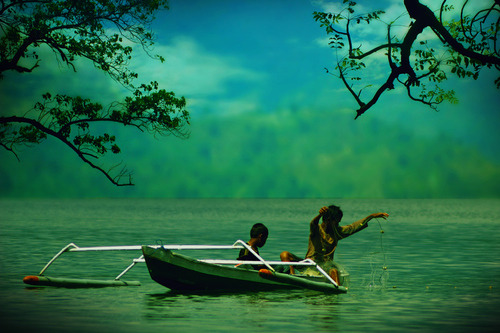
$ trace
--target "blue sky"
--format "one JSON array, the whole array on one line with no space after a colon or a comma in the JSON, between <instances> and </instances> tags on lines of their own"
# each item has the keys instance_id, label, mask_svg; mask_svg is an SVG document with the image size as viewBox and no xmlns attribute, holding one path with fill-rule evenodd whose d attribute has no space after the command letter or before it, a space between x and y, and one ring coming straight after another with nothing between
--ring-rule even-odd
<instances>
[{"instance_id":1,"label":"blue sky","mask_svg":"<svg viewBox=\"0 0 500 333\"><path fill-rule=\"evenodd\" d=\"M171 10L158 17L157 25L159 44L166 45L167 71L165 79L178 89L196 93L191 95L194 102L201 102L206 98L219 100L223 111L234 112L264 108L272 110L290 95L311 83L326 78L323 69L330 50L319 47L318 38L321 38L322 32L312 19L312 12L316 7L307 1L171 1ZM181 73L172 80L169 72L180 68Z\"/></svg>"},{"instance_id":2,"label":"blue sky","mask_svg":"<svg viewBox=\"0 0 500 333\"><path fill-rule=\"evenodd\" d=\"M306 105L314 107L331 106L333 112L354 112L356 105L339 80L326 74L324 68L333 70L336 58L333 50L328 47L326 33L313 18L312 12L328 9L339 10L339 4L326 1L232 1L228 0L208 1L182 1L171 1L170 11L161 14L155 24L158 40L155 51L165 56L167 60L163 66L150 66L150 62L144 61L137 69L143 76L149 76L187 96L195 113L205 111L234 113L260 110L271 111L281 106ZM461 103L457 105L442 104L438 114L424 106L408 101L402 89L386 93L377 106L368 112L364 117L382 117L402 123L417 122L423 131L432 133L444 130L473 141L483 141L473 136L484 135L485 127L491 135L496 135L492 124L499 120L494 105L498 103L499 92L492 84L494 73L479 81L451 79L447 84L456 91ZM388 1L359 1L357 6L366 12L380 8L386 11L384 22L400 17L404 10L401 0ZM362 41L365 49L385 39L385 24L373 25L361 32L365 36L370 36ZM386 71L383 65L370 67L370 76L385 79ZM394 29L406 27L409 20L404 14L397 22ZM432 38L427 31L422 38ZM399 108L394 102L405 104ZM484 111L478 115L477 109Z\"/></svg>"},{"instance_id":3,"label":"blue sky","mask_svg":"<svg viewBox=\"0 0 500 333\"><path fill-rule=\"evenodd\" d=\"M326 33L313 18L312 11L341 10L340 1L332 2L321 0L237 0L170 0L170 9L159 14L153 26L157 39L153 54L161 54L167 61L162 64L150 58L140 49L136 49L131 67L140 74L137 83L157 80L164 87L186 97L193 116L207 112L220 114L275 110L280 107L330 107L333 112L354 112L357 106L340 81L325 73L324 68L335 69L335 53L328 46ZM436 133L443 130L473 142L484 142L482 136L486 133L500 139L495 129L498 118L496 110L500 94L492 83L496 73L487 74L478 81L450 79L447 85L456 91L460 101L458 105L441 104L438 114L425 106L409 102L402 89L386 92L376 107L368 111L363 117L379 117L400 123L418 123L422 132ZM77 75L57 61L48 53L35 73L21 76L15 73L6 73L6 79L0 82L0 93L5 103L4 112L15 104L15 109L27 108L42 94L54 87L61 92L82 94L82 87L88 96L111 100L125 91L97 71L88 62L79 61ZM385 10L384 22L400 17L394 29L406 27L409 20L405 12L401 0L358 1L358 9L365 12L381 8ZM366 26L360 33L370 37L363 40L363 47L367 49L378 41L385 41L385 24ZM385 79L386 69L383 63L372 67L366 73L378 80ZM9 79L16 80L17 85L9 85ZM435 6L434 1L422 1ZM427 31L423 37L431 37ZM478 0L474 4L488 1Z\"/></svg>"},{"instance_id":4,"label":"blue sky","mask_svg":"<svg viewBox=\"0 0 500 333\"><path fill-rule=\"evenodd\" d=\"M140 74L137 82L159 81L161 87L186 97L194 124L207 115L226 117L263 113L272 113L282 109L311 109L334 114L355 116L356 104L341 82L325 72L324 68L334 69L336 57L335 52L329 48L326 33L313 18L313 11L340 10L341 1L333 2L319 0L170 0L170 10L159 13L152 27L158 39L151 53L161 55L167 60L163 64L150 58L140 49L135 49L131 68ZM445 85L456 91L460 101L457 105L441 104L438 113L423 105L409 101L403 89L386 92L377 104L355 122L361 131L370 119L381 119L389 126L397 126L424 137L438 140L441 135L449 135L457 139L459 143L473 147L500 163L498 120L499 92L493 85L496 73L486 73L478 81L450 79ZM96 70L88 62L78 61L76 74L47 54L34 74L20 76L14 73L7 73L0 83L0 113L13 113L28 109L45 92L71 93L109 101L124 95L124 89ZM358 1L358 10L366 12L378 9L386 10L382 23L363 27L354 32L364 37L362 42L365 49L385 40L386 23L398 18L392 31L404 30L409 21L404 9L402 0L365 1ZM385 79L387 72L379 56L366 62L371 66L367 76L375 82ZM470 5L482 5L487 0L479 0ZM433 38L427 31L421 38ZM12 158L3 151L0 158ZM435 6L437 1L421 1ZM366 137L368 144L377 138Z\"/></svg>"},{"instance_id":5,"label":"blue sky","mask_svg":"<svg viewBox=\"0 0 500 333\"><path fill-rule=\"evenodd\" d=\"M341 10L340 1L242 1L218 0L213 1L173 0L169 11L159 16L155 26L158 38L157 51L166 56L167 61L163 71L145 61L138 71L170 86L176 91L187 96L195 113L208 110L221 113L251 112L257 110L271 111L281 106L330 107L333 112L354 112L356 105L340 81L326 74L324 68L333 70L336 58L333 50L328 47L326 33L313 18L313 11ZM434 133L445 131L462 139L479 145L500 139L497 130L499 93L492 83L496 73L487 74L479 81L450 79L447 85L456 91L460 101L458 105L441 104L439 114L425 106L409 102L402 89L385 93L377 106L362 117L380 117L404 125L416 124L422 133ZM366 12L381 8L386 11L382 21L387 22L399 18L393 30L404 29L409 21L400 0L386 1L358 1L358 9ZM359 32L364 36L370 36L362 41L365 50L378 41L385 41L386 24L372 25ZM370 67L370 76L385 79L386 69L383 64ZM421 38L433 38L427 30ZM423 1L431 6L437 6L435 1ZM475 1L476 6L487 1Z\"/></svg>"}]
</instances>

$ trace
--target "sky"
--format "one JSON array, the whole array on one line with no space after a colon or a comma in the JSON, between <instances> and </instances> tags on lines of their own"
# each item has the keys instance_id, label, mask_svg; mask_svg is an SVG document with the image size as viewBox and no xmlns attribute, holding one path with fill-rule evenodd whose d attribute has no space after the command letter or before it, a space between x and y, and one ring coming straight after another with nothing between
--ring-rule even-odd
<instances>
[{"instance_id":1,"label":"sky","mask_svg":"<svg viewBox=\"0 0 500 333\"><path fill-rule=\"evenodd\" d=\"M478 81L450 79L445 85L457 92L458 104L443 104L437 112L409 100L402 89L386 92L377 104L359 119L354 120L356 104L339 80L325 72L325 68L335 69L336 54L328 45L328 37L313 17L313 11L340 10L339 3L322 0L170 0L170 10L159 13L152 27L156 35L156 43L152 53L162 55L167 61L159 63L137 48L130 68L139 73L139 82L159 81L161 87L186 97L193 124L191 129L194 145L198 135L210 140L204 120L211 119L272 122L277 132L283 130L279 119L284 114L293 118L293 110L310 110L312 121L325 126L324 119L349 118L355 131L370 145L385 138L371 136L374 121L392 131L396 129L429 143L429 149L445 137L465 151L476 152L490 163L497 173L500 167L498 119L499 92L494 86L495 73L486 72ZM8 72L0 83L1 108L3 113L18 113L29 108L40 95L48 91L79 94L107 102L124 95L124 89L84 61L77 62L78 72L74 73L47 54L36 73L21 76ZM59 179L53 152L59 148L56 143L49 143L40 148L34 148L36 159L29 156L31 149L23 149L20 164L8 152L0 151L3 167L0 184L6 184L3 196L52 196L58 189L77 188L67 195L85 195L86 187L82 185L82 173L90 175L85 165L71 166L80 177ZM359 11L386 10L382 24L364 27L356 32L364 37L362 47L367 49L379 41L385 42L386 23L397 19L394 30L403 30L409 22L401 0L358 1ZM90 196L119 196L126 195L137 196L162 195L144 185L153 182L169 183L168 176L177 180L191 177L179 171L165 175L160 172L150 175L139 166L135 173L143 182L139 190L123 190L100 184L92 187L106 186L101 192L89 192ZM176 138L166 138L151 143L142 136L130 132L124 140L132 145L155 145L151 155L167 152L179 160L183 158L202 159L197 149L187 143L173 143ZM371 67L368 77L378 83L387 76L386 68L375 60L366 61ZM214 176L219 165L205 170L199 185L218 177ZM301 133L295 129L284 136L306 140L311 130ZM223 159L236 172L244 163L240 156L237 160ZM331 123L331 133L324 132L324 140L335 145L333 140L336 123ZM213 141L229 144L233 138L225 137L224 130ZM121 157L127 162L141 159L133 153ZM322 139L311 139L309 147L322 146ZM292 160L297 152L280 155L281 159ZM380 197L383 193L375 191L358 195ZM183 147L184 153L169 151L169 146ZM250 191L246 196L274 196ZM62 152L64 161L71 158L71 152ZM251 143L265 148L268 143L264 141ZM312 191L307 196L331 195ZM218 196L216 189L202 196ZM214 179L213 189L223 185ZM473 183L475 175L463 176ZM164 191L166 196L176 196L175 192ZM225 196L240 196L238 190ZM363 160L364 156L356 150L357 158ZM32 177L37 172L48 177ZM42 179L52 179L49 187ZM432 38L427 31L421 38ZM270 170L278 176L282 170ZM89 182L100 182L89 176ZM485 1L476 1L473 5L480 5ZM337 197L344 193L331 192ZM351 191L348 196L359 196ZM363 96L371 94L368 88ZM435 5L434 1L422 2ZM343 165L335 165L341 171ZM475 195L473 190L467 197ZM144 156L144 163L150 159Z\"/></svg>"},{"instance_id":2,"label":"sky","mask_svg":"<svg viewBox=\"0 0 500 333\"><path fill-rule=\"evenodd\" d=\"M235 113L259 110L271 111L281 106L288 106L292 104L330 107L334 113L340 108L352 112L357 106L340 81L326 74L325 67L333 72L336 58L334 52L328 45L328 37L318 23L313 20L312 12L328 10L336 12L342 9L341 2L292 0L288 1L223 1L171 1L171 9L159 17L156 23L159 42L155 50L167 58L164 71L159 71L145 60L138 71L188 96L193 112L214 111L221 113ZM385 94L377 107L370 111L368 116L381 117L405 124L416 122L423 132L435 133L444 130L458 137L481 144L492 141L490 135L486 141L481 137L486 129L498 141L499 137L495 130L497 117L494 105L498 105L499 97L498 91L491 82L495 79L494 73L480 82L452 80L450 89L456 90L458 97L466 91L466 97L461 99L459 105L441 105L439 111L445 111L437 115L427 107L402 100L404 107L394 107L392 100L406 93L401 89ZM405 13L402 1L397 0L375 2L367 1L358 1L359 12L367 12L382 8L386 11L382 24L364 28L360 33L368 37L361 42L364 49L385 41L386 23L399 17L393 30L406 29L409 19ZM385 62L371 67L373 78L385 79L387 74ZM436 1L425 1L431 6L436 6ZM432 36L426 31L423 38ZM484 115L472 111L483 110Z\"/></svg>"}]
</instances>

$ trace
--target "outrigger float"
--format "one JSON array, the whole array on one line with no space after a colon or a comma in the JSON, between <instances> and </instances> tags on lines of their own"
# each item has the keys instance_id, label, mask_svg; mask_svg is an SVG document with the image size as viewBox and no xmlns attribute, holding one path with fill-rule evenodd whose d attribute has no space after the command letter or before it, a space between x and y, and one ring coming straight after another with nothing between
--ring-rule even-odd
<instances>
[{"instance_id":1,"label":"outrigger float","mask_svg":"<svg viewBox=\"0 0 500 333\"><path fill-rule=\"evenodd\" d=\"M53 286L74 288L91 287L126 286L140 286L140 281L125 281L121 278L138 263L146 263L151 278L156 282L172 290L220 290L243 291L289 289L306 289L338 294L347 292L347 288L338 285L320 266L310 259L297 262L266 261L242 240L238 240L232 245L163 245L79 247L71 242L54 256L36 276L27 276L23 279L24 283L37 286ZM65 252L85 252L87 251L142 251L142 256L133 259L131 264L112 280L98 280L50 277L43 275L49 266ZM223 260L217 259L195 259L172 251L181 250L206 250L243 249L244 247L259 260L255 261ZM311 268L313 273L293 275L277 272L275 267L289 266ZM266 267L256 271L252 265Z\"/></svg>"}]
</instances>

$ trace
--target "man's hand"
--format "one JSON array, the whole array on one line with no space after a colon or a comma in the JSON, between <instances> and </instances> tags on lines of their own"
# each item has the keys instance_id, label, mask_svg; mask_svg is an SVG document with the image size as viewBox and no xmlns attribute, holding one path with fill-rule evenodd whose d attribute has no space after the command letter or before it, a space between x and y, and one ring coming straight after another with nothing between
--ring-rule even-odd
<instances>
[{"instance_id":1,"label":"man's hand","mask_svg":"<svg viewBox=\"0 0 500 333\"><path fill-rule=\"evenodd\" d=\"M387 219L389 216L389 214L385 213L373 213L375 214L371 214L371 218L380 218Z\"/></svg>"}]
</instances>

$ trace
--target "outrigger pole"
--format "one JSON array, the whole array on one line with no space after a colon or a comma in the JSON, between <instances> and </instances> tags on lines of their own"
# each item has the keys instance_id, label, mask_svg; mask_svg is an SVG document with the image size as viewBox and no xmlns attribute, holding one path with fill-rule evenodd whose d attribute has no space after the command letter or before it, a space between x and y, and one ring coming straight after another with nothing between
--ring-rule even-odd
<instances>
[{"instance_id":1,"label":"outrigger pole","mask_svg":"<svg viewBox=\"0 0 500 333\"><path fill-rule=\"evenodd\" d=\"M71 287L75 288L82 287L130 286L140 286L140 281L124 281L120 279L124 275L138 263L146 262L143 255L133 259L131 264L117 276L112 280L99 280L72 278L62 278L48 277L43 275L50 265L64 253L69 252L111 251L142 251L142 245L119 246L80 247L73 243L69 243L58 252L44 267L38 275L25 276L22 281L27 284L39 286L48 286ZM338 285L321 267L312 260L308 259L298 262L266 261L257 253L248 244L241 240L237 240L233 245L147 245L153 248L162 248L170 250L207 250L230 249L241 249L245 248L257 258L257 261L226 260L212 259L200 259L199 261L213 264L226 265L248 264L253 265L264 265L272 272L276 272L272 265L314 266L330 282L338 288Z\"/></svg>"}]
</instances>

